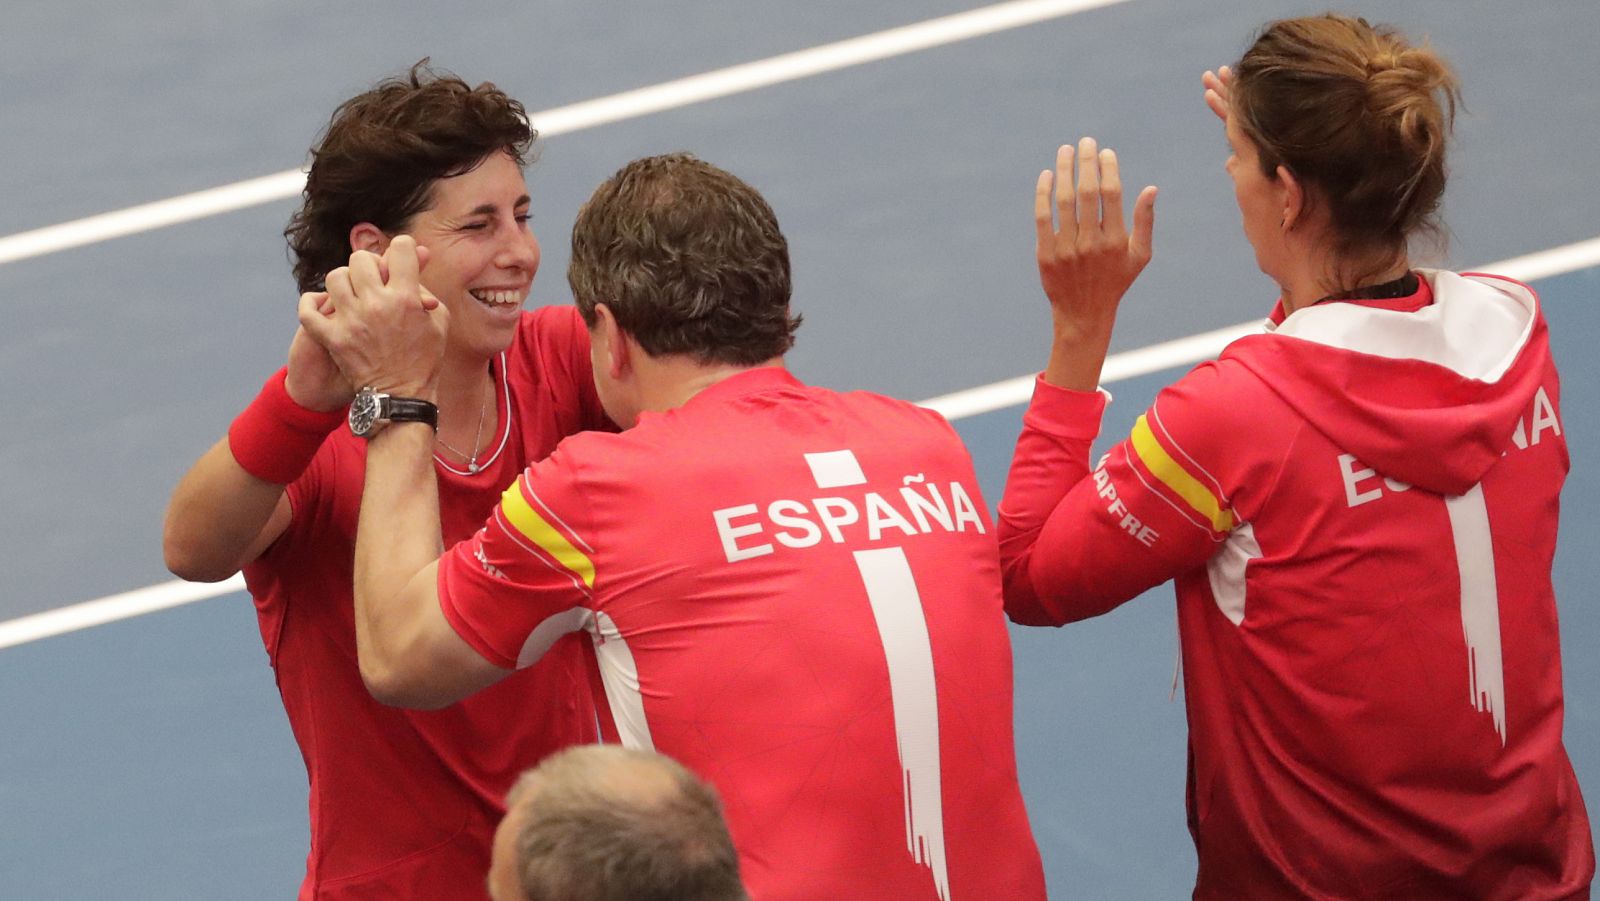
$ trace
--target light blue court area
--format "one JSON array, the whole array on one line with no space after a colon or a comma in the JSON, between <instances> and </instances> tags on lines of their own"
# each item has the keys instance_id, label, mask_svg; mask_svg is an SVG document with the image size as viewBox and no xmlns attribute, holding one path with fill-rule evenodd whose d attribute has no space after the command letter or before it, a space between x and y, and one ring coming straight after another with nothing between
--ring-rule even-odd
<instances>
[{"instance_id":1,"label":"light blue court area","mask_svg":"<svg viewBox=\"0 0 1600 901\"><path fill-rule=\"evenodd\" d=\"M566 303L567 235L579 204L600 181L633 156L687 149L748 179L769 197L791 242L802 331L791 365L808 382L923 399L1022 375L1043 365L1049 323L1033 266L1032 184L1059 145L1090 133L1118 150L1129 186L1160 185L1155 260L1127 300L1112 351L1124 352L1261 317L1273 299L1240 233L1220 127L1201 102L1199 73L1236 57L1265 18L1322 11L1326 3L1031 0L1001 7L975 0L680 0L670 3L487 0L468 8L405 0L369 7L258 0L224 3L8 0L0 40L0 385L0 575L0 623L168 581L159 553L161 513L171 486L282 361L296 322L281 234L294 191L207 215L47 251L15 252L38 230L294 169L337 101L425 56L473 81L493 80L526 103L548 135L528 176L544 258L531 303ZM0 649L0 898L277 899L293 897L307 852L305 777L245 595L235 594ZM1185 724L1181 697L1170 700L1177 634L1171 589L1161 588L1099 619L1059 630L1015 630L1018 753L1029 807L1055 898L1187 898L1195 864L1183 818ZM1353 0L1343 8L1428 36L1460 71L1468 105L1458 124L1445 215L1452 231L1447 266L1474 267L1599 238L1600 8L1593 0L1547 0L1514 8L1496 0ZM1538 279L1564 378L1562 421L1573 455L1556 577L1563 621L1570 749L1594 811L1600 788L1600 637L1600 481L1600 273L1593 259ZM989 22L1020 9L1049 14L766 84L582 124L571 116L612 95L967 12ZM990 502L997 501L1022 410L1016 405L959 420ZM1117 383L1104 434L1117 439L1178 367Z\"/></svg>"}]
</instances>

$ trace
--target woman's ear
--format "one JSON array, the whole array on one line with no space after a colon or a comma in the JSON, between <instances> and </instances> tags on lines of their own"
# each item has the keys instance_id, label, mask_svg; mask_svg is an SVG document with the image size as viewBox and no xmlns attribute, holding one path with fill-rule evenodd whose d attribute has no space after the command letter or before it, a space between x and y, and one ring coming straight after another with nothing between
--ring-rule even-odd
<instances>
[{"instance_id":1,"label":"woman's ear","mask_svg":"<svg viewBox=\"0 0 1600 901\"><path fill-rule=\"evenodd\" d=\"M387 250L390 242L390 236L370 222L361 222L352 227L349 237L351 252L364 250L381 255Z\"/></svg>"},{"instance_id":2,"label":"woman's ear","mask_svg":"<svg viewBox=\"0 0 1600 901\"><path fill-rule=\"evenodd\" d=\"M1286 166L1281 165L1276 168L1277 179L1280 190L1283 209L1281 226L1287 230L1292 230L1305 213L1305 198L1304 187Z\"/></svg>"}]
</instances>

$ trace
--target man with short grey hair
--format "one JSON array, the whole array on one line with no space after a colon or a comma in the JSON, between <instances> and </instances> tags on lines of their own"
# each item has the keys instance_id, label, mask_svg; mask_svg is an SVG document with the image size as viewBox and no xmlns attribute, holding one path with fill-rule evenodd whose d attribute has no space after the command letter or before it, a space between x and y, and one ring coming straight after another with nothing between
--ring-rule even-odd
<instances>
[{"instance_id":1,"label":"man with short grey hair","mask_svg":"<svg viewBox=\"0 0 1600 901\"><path fill-rule=\"evenodd\" d=\"M488 882L493 901L748 901L739 877L738 859L715 792L680 764L659 754L602 744L568 748L524 773L507 797L507 814L496 833Z\"/></svg>"}]
</instances>

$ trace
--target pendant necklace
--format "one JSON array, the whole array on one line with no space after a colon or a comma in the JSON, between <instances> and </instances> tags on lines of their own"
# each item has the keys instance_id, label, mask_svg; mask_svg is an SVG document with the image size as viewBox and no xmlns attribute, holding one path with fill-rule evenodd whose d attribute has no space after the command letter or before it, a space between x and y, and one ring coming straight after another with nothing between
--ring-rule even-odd
<instances>
[{"instance_id":1,"label":"pendant necklace","mask_svg":"<svg viewBox=\"0 0 1600 901\"><path fill-rule=\"evenodd\" d=\"M478 462L478 455L481 450L482 431L485 421L488 402L488 397L486 396L480 408L480 413L474 443L474 451L470 454L466 453L444 441L442 437L435 437L438 444L463 459L467 460L467 469L470 474L477 474L481 468ZM492 378L491 380L491 395L492 391Z\"/></svg>"}]
</instances>

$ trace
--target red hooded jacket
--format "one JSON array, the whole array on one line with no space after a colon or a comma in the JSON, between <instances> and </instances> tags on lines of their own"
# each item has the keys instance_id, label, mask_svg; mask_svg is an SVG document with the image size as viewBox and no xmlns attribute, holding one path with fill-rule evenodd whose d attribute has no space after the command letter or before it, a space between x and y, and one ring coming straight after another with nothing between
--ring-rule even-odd
<instances>
[{"instance_id":1,"label":"red hooded jacket","mask_svg":"<svg viewBox=\"0 0 1600 901\"><path fill-rule=\"evenodd\" d=\"M1324 302L1269 320L1266 333L1241 339L1161 393L1125 439L1089 471L1088 456L1107 397L1037 385L999 512L1007 611L1019 624L1056 625L1100 614L1168 579L1175 578L1190 730L1189 816L1199 860L1196 898L1397 897L1586 898L1595 860L1584 805L1562 742L1563 704L1556 607L1550 575L1568 455L1561 423L1559 385L1536 295L1524 285L1492 276L1423 272L1418 292L1396 300Z\"/></svg>"}]
</instances>

